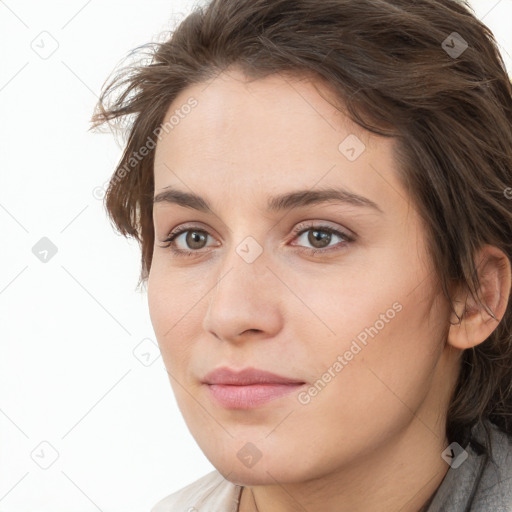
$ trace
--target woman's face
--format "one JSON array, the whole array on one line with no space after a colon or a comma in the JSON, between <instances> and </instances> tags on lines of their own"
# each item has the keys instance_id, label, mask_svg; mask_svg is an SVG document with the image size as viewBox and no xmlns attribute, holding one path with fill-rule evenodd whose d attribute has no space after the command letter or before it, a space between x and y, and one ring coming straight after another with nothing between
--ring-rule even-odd
<instances>
[{"instance_id":1,"label":"woman's face","mask_svg":"<svg viewBox=\"0 0 512 512\"><path fill-rule=\"evenodd\" d=\"M154 205L155 245L148 285L149 312L176 398L190 431L210 462L231 481L251 485L317 478L379 456L406 437L428 445L435 435L444 440L444 416L456 371L444 345L449 309L435 289L433 268L427 256L425 234L414 207L397 178L393 140L368 134L324 100L312 82L276 75L249 83L235 70L184 90L169 109L164 122L174 115L171 128L158 141L155 157L155 196L161 195ZM251 368L274 373L298 383L294 385L214 386L204 383L208 373L223 366L236 371ZM188 230L176 237L171 248L165 240L178 229Z\"/></svg>"}]
</instances>

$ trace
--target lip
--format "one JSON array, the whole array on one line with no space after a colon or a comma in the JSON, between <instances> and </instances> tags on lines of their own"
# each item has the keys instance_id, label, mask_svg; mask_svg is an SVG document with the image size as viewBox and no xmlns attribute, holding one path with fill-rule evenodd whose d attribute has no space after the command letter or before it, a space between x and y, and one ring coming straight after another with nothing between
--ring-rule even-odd
<instances>
[{"instance_id":1,"label":"lip","mask_svg":"<svg viewBox=\"0 0 512 512\"><path fill-rule=\"evenodd\" d=\"M207 385L210 394L222 407L233 409L245 409L254 408L284 396L302 387L306 382L253 368L245 368L240 371L236 371L226 367L221 367L207 374L203 380L203 384Z\"/></svg>"},{"instance_id":2,"label":"lip","mask_svg":"<svg viewBox=\"0 0 512 512\"><path fill-rule=\"evenodd\" d=\"M207 374L203 379L203 383L208 384L233 385L239 386L259 384L304 384L304 382L297 379L293 379L269 372L250 367L238 371L225 367L220 367Z\"/></svg>"}]
</instances>

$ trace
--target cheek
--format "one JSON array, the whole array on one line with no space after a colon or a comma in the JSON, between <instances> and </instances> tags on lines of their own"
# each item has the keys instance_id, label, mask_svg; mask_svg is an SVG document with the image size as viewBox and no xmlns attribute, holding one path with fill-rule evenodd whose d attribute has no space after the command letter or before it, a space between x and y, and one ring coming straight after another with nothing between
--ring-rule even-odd
<instances>
[{"instance_id":1,"label":"cheek","mask_svg":"<svg viewBox=\"0 0 512 512\"><path fill-rule=\"evenodd\" d=\"M355 416L365 415L365 410L383 410L382 405L392 402L400 403L399 396L405 403L417 404L429 390L425 384L431 378L435 364L441 353L448 319L446 304L438 296L435 301L429 300L435 295L427 272L409 266L407 274L399 264L389 267L387 274L376 261L373 265L366 265L366 272L352 272L339 282L327 281L313 289L317 292L308 294L308 304L312 310L320 312L321 319L330 329L331 333L320 326L325 335L317 337L315 346L309 346L308 364L311 378L320 380L319 386L324 399L336 408L345 411L352 409Z\"/></svg>"},{"instance_id":2,"label":"cheek","mask_svg":"<svg viewBox=\"0 0 512 512\"><path fill-rule=\"evenodd\" d=\"M311 386L297 399L298 409L287 425L292 433L295 427L313 436L329 440L334 445L337 439L350 439L352 448L341 447L326 455L325 464L334 464L341 451L369 452L382 440L397 433L412 421L413 416L427 398L434 376L436 362L439 358L443 329L442 320L433 321L438 312L440 320L444 317L435 305L432 309L424 299L425 288L408 296L381 293L370 301L361 301L358 315L339 315L337 324L338 336L334 343L325 341L309 354L308 365L312 372ZM380 314L386 315L385 319L378 318ZM351 314L358 309L352 307Z\"/></svg>"},{"instance_id":3,"label":"cheek","mask_svg":"<svg viewBox=\"0 0 512 512\"><path fill-rule=\"evenodd\" d=\"M340 370L322 399L324 408L329 403L334 417L351 422L347 418L358 418L352 428L358 428L356 423L370 425L382 422L382 418L388 418L387 422L398 424L408 420L411 411L418 408L428 394L435 371L435 367L442 351L445 326L443 321L445 316L440 307L428 303L424 298L429 291L424 288L411 295L395 294L373 297L371 305L359 310L357 320L346 316L347 336L341 336L330 356L330 366L341 358Z\"/></svg>"},{"instance_id":4,"label":"cheek","mask_svg":"<svg viewBox=\"0 0 512 512\"><path fill-rule=\"evenodd\" d=\"M147 292L149 314L165 365L169 371L174 373L184 366L190 358L192 331L197 330L201 324L199 315L201 308L201 293L197 286L187 286L177 274L173 277L163 270L158 262L154 262L148 279Z\"/></svg>"}]
</instances>

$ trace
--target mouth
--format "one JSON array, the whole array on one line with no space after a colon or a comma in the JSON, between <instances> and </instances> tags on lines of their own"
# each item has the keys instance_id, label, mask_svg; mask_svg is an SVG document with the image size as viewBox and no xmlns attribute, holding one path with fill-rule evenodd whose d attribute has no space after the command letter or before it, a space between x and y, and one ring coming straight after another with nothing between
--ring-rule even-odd
<instances>
[{"instance_id":1,"label":"mouth","mask_svg":"<svg viewBox=\"0 0 512 512\"><path fill-rule=\"evenodd\" d=\"M287 395L304 386L306 382L295 379L252 368L247 368L240 371L232 370L226 367L222 367L206 375L203 382L207 387L210 395L219 405L231 409L247 409L254 408Z\"/></svg>"}]
</instances>

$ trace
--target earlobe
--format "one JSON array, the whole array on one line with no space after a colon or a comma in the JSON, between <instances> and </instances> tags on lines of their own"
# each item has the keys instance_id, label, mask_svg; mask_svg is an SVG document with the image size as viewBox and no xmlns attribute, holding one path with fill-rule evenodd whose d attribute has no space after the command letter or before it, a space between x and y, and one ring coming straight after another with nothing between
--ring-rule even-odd
<instances>
[{"instance_id":1,"label":"earlobe","mask_svg":"<svg viewBox=\"0 0 512 512\"><path fill-rule=\"evenodd\" d=\"M462 350L476 346L486 340L492 333L498 325L506 310L511 290L511 264L505 253L496 247L489 245L485 245L479 251L475 259L480 285L478 292L479 302L467 289L461 290L454 299L454 306L456 314L452 313L451 324L448 335L448 343L454 347Z\"/></svg>"}]
</instances>

